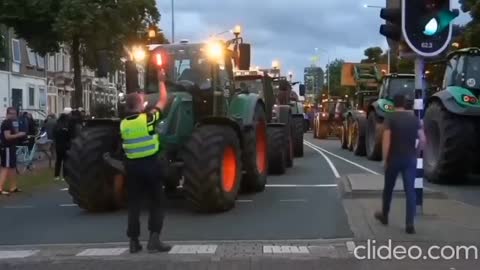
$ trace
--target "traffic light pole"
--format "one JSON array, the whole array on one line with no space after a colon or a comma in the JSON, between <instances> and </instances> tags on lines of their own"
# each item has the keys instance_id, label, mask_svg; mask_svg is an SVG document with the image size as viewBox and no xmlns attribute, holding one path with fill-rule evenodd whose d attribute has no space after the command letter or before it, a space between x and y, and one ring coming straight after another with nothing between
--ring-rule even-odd
<instances>
[{"instance_id":1,"label":"traffic light pole","mask_svg":"<svg viewBox=\"0 0 480 270\"><path fill-rule=\"evenodd\" d=\"M417 55L415 59L415 92L414 109L415 113L419 119L423 127L424 104L425 90L424 83L424 60L422 56ZM423 151L420 149L418 149L418 153L416 171L415 185L416 198L416 202L417 214L422 215L423 213ZM417 145L419 145L419 142L417 138Z\"/></svg>"}]
</instances>

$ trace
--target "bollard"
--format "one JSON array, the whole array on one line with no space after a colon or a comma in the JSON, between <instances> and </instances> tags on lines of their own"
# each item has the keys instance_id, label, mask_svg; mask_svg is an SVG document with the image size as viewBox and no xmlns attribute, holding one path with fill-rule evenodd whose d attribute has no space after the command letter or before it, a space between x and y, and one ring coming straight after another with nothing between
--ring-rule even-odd
<instances>
[{"instance_id":1,"label":"bollard","mask_svg":"<svg viewBox=\"0 0 480 270\"><path fill-rule=\"evenodd\" d=\"M418 151L417 163L416 170L415 187L416 197L417 215L423 215L423 179L424 175L423 166L423 151L420 149L418 149L419 145L419 141L417 138L416 144ZM415 92L414 110L415 114L419 119L423 129L423 118L424 106L423 93L422 89L416 89Z\"/></svg>"}]
</instances>

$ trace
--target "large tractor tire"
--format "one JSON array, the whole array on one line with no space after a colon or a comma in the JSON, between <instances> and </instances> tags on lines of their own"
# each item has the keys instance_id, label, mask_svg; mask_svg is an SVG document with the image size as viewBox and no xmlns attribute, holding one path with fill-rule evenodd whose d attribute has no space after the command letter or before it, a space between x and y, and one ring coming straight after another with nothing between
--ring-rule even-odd
<instances>
[{"instance_id":1,"label":"large tractor tire","mask_svg":"<svg viewBox=\"0 0 480 270\"><path fill-rule=\"evenodd\" d=\"M349 139L348 141L349 127L350 118L347 119L347 120L343 122L341 130L341 134L340 141L342 150L343 149L348 149Z\"/></svg>"},{"instance_id":2,"label":"large tractor tire","mask_svg":"<svg viewBox=\"0 0 480 270\"><path fill-rule=\"evenodd\" d=\"M121 141L118 132L115 128L107 127L94 127L83 129L72 143L71 149L68 151L65 165L67 170L66 181L69 186L68 190L74 201L79 207L92 212L97 212L112 211L124 206L125 198L124 178L121 174L117 172L104 161L103 156L106 153L113 153L119 150Z\"/></svg>"},{"instance_id":3,"label":"large tractor tire","mask_svg":"<svg viewBox=\"0 0 480 270\"><path fill-rule=\"evenodd\" d=\"M303 116L299 117L294 117L293 120L293 147L294 157L303 157L304 155L304 147L303 143L304 135L304 120Z\"/></svg>"},{"instance_id":4,"label":"large tractor tire","mask_svg":"<svg viewBox=\"0 0 480 270\"><path fill-rule=\"evenodd\" d=\"M293 122L291 117L290 116L286 131L288 135L287 136L287 142L284 147L284 148L286 152L286 162L287 168L289 168L293 167L294 159L294 147L293 126Z\"/></svg>"},{"instance_id":5,"label":"large tractor tire","mask_svg":"<svg viewBox=\"0 0 480 270\"><path fill-rule=\"evenodd\" d=\"M314 138L318 138L318 131L317 129L318 125L316 120L314 119L312 128L313 136Z\"/></svg>"},{"instance_id":6,"label":"large tractor tire","mask_svg":"<svg viewBox=\"0 0 480 270\"><path fill-rule=\"evenodd\" d=\"M468 118L450 113L443 105L438 102L434 102L427 108L424 120L424 128L427 139L424 154L424 174L428 181L436 183L461 183L466 181L467 175L472 169L474 159L475 140L476 138L474 124Z\"/></svg>"},{"instance_id":7,"label":"large tractor tire","mask_svg":"<svg viewBox=\"0 0 480 270\"><path fill-rule=\"evenodd\" d=\"M268 144L268 163L269 173L277 175L280 175L285 173L287 167L286 160L286 153L284 145L287 143L287 134L284 126L282 124L278 126L270 126L267 128Z\"/></svg>"},{"instance_id":8,"label":"large tractor tire","mask_svg":"<svg viewBox=\"0 0 480 270\"><path fill-rule=\"evenodd\" d=\"M366 123L364 119L354 119L356 120L352 120L351 126L349 130L348 139L349 144L348 147L356 156L364 156L366 153L365 139L365 135Z\"/></svg>"},{"instance_id":9,"label":"large tractor tire","mask_svg":"<svg viewBox=\"0 0 480 270\"><path fill-rule=\"evenodd\" d=\"M184 182L183 186L186 198L194 210L201 212L221 212L229 210L235 206L235 201L237 197L240 185L242 168L240 143L236 132L231 128L227 126L205 125L198 128L194 131L190 139L186 144L183 151L182 156L184 163Z\"/></svg>"},{"instance_id":10,"label":"large tractor tire","mask_svg":"<svg viewBox=\"0 0 480 270\"><path fill-rule=\"evenodd\" d=\"M383 126L383 122L377 115L374 111L373 111L368 114L367 122L366 135L365 139L366 141L366 155L369 160L380 161L382 160L382 146Z\"/></svg>"},{"instance_id":11,"label":"large tractor tire","mask_svg":"<svg viewBox=\"0 0 480 270\"><path fill-rule=\"evenodd\" d=\"M242 190L248 192L260 192L264 190L267 181L268 165L268 147L266 117L264 109L261 105L257 105L255 111L253 122L253 126L247 130L244 136L244 147L242 155L243 164L245 173L242 179Z\"/></svg>"},{"instance_id":12,"label":"large tractor tire","mask_svg":"<svg viewBox=\"0 0 480 270\"><path fill-rule=\"evenodd\" d=\"M318 136L319 139L327 139L329 134L329 125L328 121L319 121L317 128Z\"/></svg>"}]
</instances>

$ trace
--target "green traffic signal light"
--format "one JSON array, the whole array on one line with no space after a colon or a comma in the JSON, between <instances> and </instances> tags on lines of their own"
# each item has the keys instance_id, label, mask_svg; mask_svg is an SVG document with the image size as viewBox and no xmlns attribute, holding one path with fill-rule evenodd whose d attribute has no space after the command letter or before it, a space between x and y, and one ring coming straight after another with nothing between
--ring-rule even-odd
<instances>
[{"instance_id":1,"label":"green traffic signal light","mask_svg":"<svg viewBox=\"0 0 480 270\"><path fill-rule=\"evenodd\" d=\"M442 10L444 11L440 11L436 17L430 19L425 26L425 28L423 32L424 35L428 36L432 36L441 32L448 27L449 27L450 23L457 17L459 16L459 11L457 10L449 11L451 10Z\"/></svg>"}]
</instances>

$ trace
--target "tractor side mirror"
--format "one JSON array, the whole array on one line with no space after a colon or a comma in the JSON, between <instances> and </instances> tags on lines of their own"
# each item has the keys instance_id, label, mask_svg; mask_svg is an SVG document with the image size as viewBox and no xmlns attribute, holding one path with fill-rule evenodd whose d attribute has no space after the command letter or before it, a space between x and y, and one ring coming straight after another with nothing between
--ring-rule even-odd
<instances>
[{"instance_id":1,"label":"tractor side mirror","mask_svg":"<svg viewBox=\"0 0 480 270\"><path fill-rule=\"evenodd\" d=\"M250 69L250 65L251 49L250 44L244 43L240 43L238 49L239 55L238 68L241 70L248 70Z\"/></svg>"},{"instance_id":2,"label":"tractor side mirror","mask_svg":"<svg viewBox=\"0 0 480 270\"><path fill-rule=\"evenodd\" d=\"M300 84L299 87L299 95L301 96L305 96L305 86L304 84Z\"/></svg>"},{"instance_id":3,"label":"tractor side mirror","mask_svg":"<svg viewBox=\"0 0 480 270\"><path fill-rule=\"evenodd\" d=\"M109 52L106 50L99 50L96 55L97 71L97 76L100 77L107 77L109 72L111 72L112 68L111 69L111 64Z\"/></svg>"}]
</instances>

